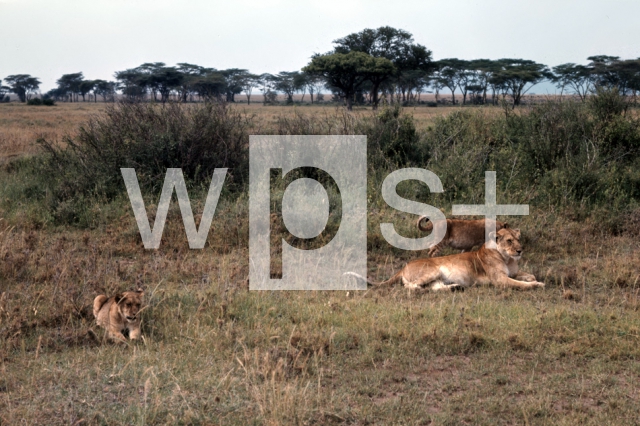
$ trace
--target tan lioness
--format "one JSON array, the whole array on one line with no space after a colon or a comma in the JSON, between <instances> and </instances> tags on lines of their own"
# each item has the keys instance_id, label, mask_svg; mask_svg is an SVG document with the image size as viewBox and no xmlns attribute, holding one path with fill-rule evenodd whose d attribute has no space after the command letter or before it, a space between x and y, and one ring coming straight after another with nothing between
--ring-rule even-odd
<instances>
[{"instance_id":1,"label":"tan lioness","mask_svg":"<svg viewBox=\"0 0 640 426\"><path fill-rule=\"evenodd\" d=\"M427 287L433 290L441 290L445 289L458 290L478 284L485 285L490 284L505 288L530 289L538 287L544 287L545 284L536 280L535 275L519 272L517 262L520 258L523 250L520 241L520 229L503 228L495 234L496 242L496 248L489 248L489 243L484 244L478 251L434 258L422 258L410 262L390 279L380 283L373 282L357 274L351 272L345 273L364 280L375 286L393 285L400 282L407 288L420 288Z\"/></svg>"},{"instance_id":2,"label":"tan lioness","mask_svg":"<svg viewBox=\"0 0 640 426\"><path fill-rule=\"evenodd\" d=\"M124 330L128 330L130 339L134 340L139 338L141 334L140 329L140 315L142 300L144 294L143 290L139 289L136 291L130 291L121 293L109 298L104 295L97 296L94 300L93 311L97 324L107 330L107 336L112 340L118 342L126 342L127 341L123 333Z\"/></svg>"},{"instance_id":3,"label":"tan lioness","mask_svg":"<svg viewBox=\"0 0 640 426\"><path fill-rule=\"evenodd\" d=\"M447 228L444 238L437 244L431 247L428 252L429 257L437 256L443 248L448 247L462 251L462 253L469 251L474 247L484 244L485 240L485 219L472 220L456 219L446 219L447 223ZM433 224L427 216L421 216L417 222L417 226L420 231L427 232L432 232L433 228ZM509 227L507 223L496 221L496 231Z\"/></svg>"}]
</instances>

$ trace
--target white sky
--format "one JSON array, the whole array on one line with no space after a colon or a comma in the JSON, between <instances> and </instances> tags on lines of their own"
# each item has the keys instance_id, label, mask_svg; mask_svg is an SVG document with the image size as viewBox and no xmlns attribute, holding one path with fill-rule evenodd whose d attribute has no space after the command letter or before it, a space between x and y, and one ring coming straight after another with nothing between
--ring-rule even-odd
<instances>
[{"instance_id":1,"label":"white sky","mask_svg":"<svg viewBox=\"0 0 640 426\"><path fill-rule=\"evenodd\" d=\"M55 86L55 82L62 74L83 71L86 78L113 80L114 71L135 67L144 62L187 62L220 69L235 67L248 69L255 73L298 70L307 64L312 53L330 51L332 40L363 29L389 25L413 33L415 41L432 50L436 59L456 57L465 59L515 57L530 59L552 66L567 62L586 63L586 57L597 54L616 55L626 59L640 57L640 0L406 0L387 1L375 0L225 0L0 0L0 79L11 74L26 73L41 78L43 92ZM539 93L553 89L550 84L532 91Z\"/></svg>"}]
</instances>

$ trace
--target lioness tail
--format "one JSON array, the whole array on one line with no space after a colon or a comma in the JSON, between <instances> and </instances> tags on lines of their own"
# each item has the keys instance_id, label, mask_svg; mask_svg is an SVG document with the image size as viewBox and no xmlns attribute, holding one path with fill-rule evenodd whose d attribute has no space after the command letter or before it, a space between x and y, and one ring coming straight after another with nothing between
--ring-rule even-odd
<instances>
[{"instance_id":1,"label":"lioness tail","mask_svg":"<svg viewBox=\"0 0 640 426\"><path fill-rule=\"evenodd\" d=\"M347 275L352 276L359 280L363 280L370 285L378 287L379 286L383 286L392 285L400 281L401 281L401 270L389 279L385 281L379 282L375 282L361 275L354 272L347 272L342 275Z\"/></svg>"}]
</instances>

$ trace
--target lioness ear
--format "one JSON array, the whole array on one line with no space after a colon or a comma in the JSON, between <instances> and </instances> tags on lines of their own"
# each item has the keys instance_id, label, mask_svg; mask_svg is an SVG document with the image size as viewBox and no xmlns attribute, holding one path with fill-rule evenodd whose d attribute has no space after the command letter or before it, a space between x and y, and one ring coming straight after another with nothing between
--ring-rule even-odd
<instances>
[{"instance_id":1,"label":"lioness ear","mask_svg":"<svg viewBox=\"0 0 640 426\"><path fill-rule=\"evenodd\" d=\"M116 294L114 297L116 304L120 304L118 303L124 298L124 294L120 293L121 294Z\"/></svg>"},{"instance_id":2,"label":"lioness ear","mask_svg":"<svg viewBox=\"0 0 640 426\"><path fill-rule=\"evenodd\" d=\"M509 228L509 224L508 223L504 223L503 225L503 229L507 229Z\"/></svg>"},{"instance_id":3,"label":"lioness ear","mask_svg":"<svg viewBox=\"0 0 640 426\"><path fill-rule=\"evenodd\" d=\"M516 238L519 239L520 239L521 235L521 233L519 229L513 229L513 232Z\"/></svg>"}]
</instances>

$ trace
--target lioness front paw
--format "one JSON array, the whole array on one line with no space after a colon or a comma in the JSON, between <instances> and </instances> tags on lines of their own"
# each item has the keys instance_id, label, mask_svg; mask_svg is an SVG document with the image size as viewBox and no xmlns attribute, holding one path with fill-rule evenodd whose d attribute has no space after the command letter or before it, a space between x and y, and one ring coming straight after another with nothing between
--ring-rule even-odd
<instances>
[{"instance_id":1,"label":"lioness front paw","mask_svg":"<svg viewBox=\"0 0 640 426\"><path fill-rule=\"evenodd\" d=\"M535 287L545 288L543 287L545 287L545 283L541 282L535 282L533 283Z\"/></svg>"}]
</instances>

